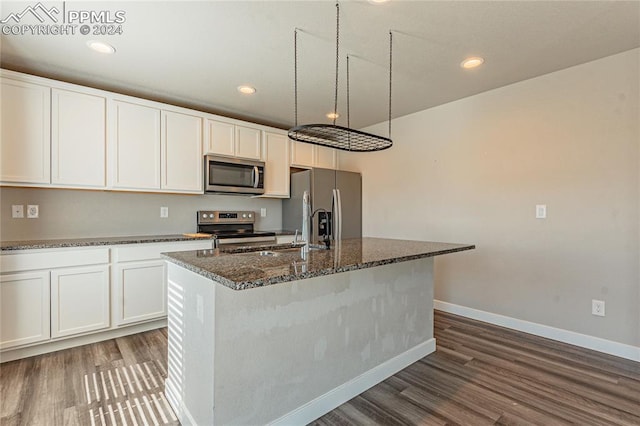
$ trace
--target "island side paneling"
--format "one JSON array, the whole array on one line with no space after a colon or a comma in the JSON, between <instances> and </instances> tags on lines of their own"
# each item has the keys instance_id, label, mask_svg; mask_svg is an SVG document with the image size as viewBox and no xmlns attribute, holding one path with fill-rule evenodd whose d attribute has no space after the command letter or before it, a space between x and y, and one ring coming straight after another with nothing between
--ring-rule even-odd
<instances>
[{"instance_id":1,"label":"island side paneling","mask_svg":"<svg viewBox=\"0 0 640 426\"><path fill-rule=\"evenodd\" d=\"M171 399L173 404L199 424L263 424L286 419L312 421L314 409L318 416L363 391L362 382L353 381L377 368L375 375L389 367L390 360L413 354L410 363L433 351L435 347L433 336L433 257L239 291L235 291L169 263L169 281L179 283L184 296L181 343L185 357L178 365L191 368L182 379L209 383L198 392ZM214 352L212 365L194 365L188 352L195 351L201 364L203 352L207 360L212 348ZM198 318L198 297L203 298L202 321ZM335 401L335 392L338 388L344 401ZM313 409L299 409L312 401ZM213 386L213 404L206 400L211 394ZM172 321L170 308L170 340ZM173 380L170 367L169 382Z\"/></svg>"}]
</instances>

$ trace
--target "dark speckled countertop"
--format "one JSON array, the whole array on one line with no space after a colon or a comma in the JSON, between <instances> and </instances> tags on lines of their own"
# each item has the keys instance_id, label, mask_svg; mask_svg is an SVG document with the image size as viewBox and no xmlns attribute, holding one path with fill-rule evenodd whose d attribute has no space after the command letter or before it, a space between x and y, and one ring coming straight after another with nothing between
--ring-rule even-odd
<instances>
[{"instance_id":1,"label":"dark speckled countertop","mask_svg":"<svg viewBox=\"0 0 640 426\"><path fill-rule=\"evenodd\" d=\"M300 248L284 248L261 255L259 251L232 253L219 250L206 250L166 253L162 256L171 262L235 290L241 290L354 270L474 249L475 245L374 238L344 239L339 246L334 246L329 250L310 250L306 261L302 259Z\"/></svg>"},{"instance_id":2,"label":"dark speckled countertop","mask_svg":"<svg viewBox=\"0 0 640 426\"><path fill-rule=\"evenodd\" d=\"M187 236L183 234L173 234L169 235L128 236L112 237L71 238L61 239L26 240L22 241L0 241L0 252L35 249L45 249L115 245L150 243L208 240L213 238L193 237ZM241 244L233 244L227 245L230 249L241 248L252 246L260 245L260 243L245 243ZM282 230L273 231L279 236L286 235L294 235L293 231ZM269 246L274 245L270 242Z\"/></svg>"},{"instance_id":3,"label":"dark speckled countertop","mask_svg":"<svg viewBox=\"0 0 640 426\"><path fill-rule=\"evenodd\" d=\"M190 237L180 234L173 235L132 236L110 237L81 238L75 239L54 239L40 240L18 241L4 241L0 242L0 252L33 249L66 248L71 247L83 247L132 244L171 242L186 241L209 240L211 238L198 238Z\"/></svg>"}]
</instances>

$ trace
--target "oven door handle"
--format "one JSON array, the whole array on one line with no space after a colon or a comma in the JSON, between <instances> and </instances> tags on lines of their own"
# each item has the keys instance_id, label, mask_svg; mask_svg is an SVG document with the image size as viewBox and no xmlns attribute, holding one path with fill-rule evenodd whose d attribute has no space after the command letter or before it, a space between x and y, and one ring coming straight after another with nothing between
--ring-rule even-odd
<instances>
[{"instance_id":1,"label":"oven door handle","mask_svg":"<svg viewBox=\"0 0 640 426\"><path fill-rule=\"evenodd\" d=\"M258 188L259 182L259 169L256 165L255 167L254 165L252 173L253 185L254 188Z\"/></svg>"}]
</instances>

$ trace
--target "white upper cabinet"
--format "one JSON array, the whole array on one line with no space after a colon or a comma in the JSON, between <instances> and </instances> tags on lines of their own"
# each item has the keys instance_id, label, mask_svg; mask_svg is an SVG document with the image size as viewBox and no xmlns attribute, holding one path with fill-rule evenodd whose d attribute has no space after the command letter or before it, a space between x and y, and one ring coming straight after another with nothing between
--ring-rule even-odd
<instances>
[{"instance_id":1,"label":"white upper cabinet","mask_svg":"<svg viewBox=\"0 0 640 426\"><path fill-rule=\"evenodd\" d=\"M209 119L207 121L207 141L205 145L205 150L207 154L214 154L235 157L259 160L261 157L261 129L238 125L226 122Z\"/></svg>"},{"instance_id":2,"label":"white upper cabinet","mask_svg":"<svg viewBox=\"0 0 640 426\"><path fill-rule=\"evenodd\" d=\"M315 146L315 151L314 166L319 168L336 169L337 167L337 153L336 149L325 147L319 146Z\"/></svg>"},{"instance_id":3,"label":"white upper cabinet","mask_svg":"<svg viewBox=\"0 0 640 426\"><path fill-rule=\"evenodd\" d=\"M261 131L258 129L242 126L236 126L236 156L246 158L259 160L261 157Z\"/></svg>"},{"instance_id":4,"label":"white upper cabinet","mask_svg":"<svg viewBox=\"0 0 640 426\"><path fill-rule=\"evenodd\" d=\"M207 120L208 132L208 143L205 150L210 154L216 154L228 156L235 156L235 127L233 124L229 123L212 120Z\"/></svg>"},{"instance_id":5,"label":"white upper cabinet","mask_svg":"<svg viewBox=\"0 0 640 426\"><path fill-rule=\"evenodd\" d=\"M310 168L313 167L313 162L314 156L313 151L315 146L311 144L292 141L290 143L291 161L290 159L291 166L308 167Z\"/></svg>"},{"instance_id":6,"label":"white upper cabinet","mask_svg":"<svg viewBox=\"0 0 640 426\"><path fill-rule=\"evenodd\" d=\"M51 130L51 180L53 184L87 187L105 188L106 184L106 97L97 96L68 90L52 89Z\"/></svg>"},{"instance_id":7,"label":"white upper cabinet","mask_svg":"<svg viewBox=\"0 0 640 426\"><path fill-rule=\"evenodd\" d=\"M337 153L335 149L302 142L290 141L291 147L291 166L295 167L310 168L315 167L331 169L337 169Z\"/></svg>"},{"instance_id":8,"label":"white upper cabinet","mask_svg":"<svg viewBox=\"0 0 640 426\"><path fill-rule=\"evenodd\" d=\"M114 101L112 141L113 157L113 187L122 189L143 190L159 190L161 186L161 110L152 107L118 100Z\"/></svg>"},{"instance_id":9,"label":"white upper cabinet","mask_svg":"<svg viewBox=\"0 0 640 426\"><path fill-rule=\"evenodd\" d=\"M263 160L265 163L265 193L263 196L267 197L288 198L290 195L290 187L289 183L290 179L289 162L289 141L286 135L269 132L265 132L263 143Z\"/></svg>"},{"instance_id":10,"label":"white upper cabinet","mask_svg":"<svg viewBox=\"0 0 640 426\"><path fill-rule=\"evenodd\" d=\"M1 79L0 127L0 181L4 183L37 184L50 184L50 88L37 84L5 78Z\"/></svg>"},{"instance_id":11,"label":"white upper cabinet","mask_svg":"<svg viewBox=\"0 0 640 426\"><path fill-rule=\"evenodd\" d=\"M162 116L163 127L162 136L162 189L184 192L202 193L203 187L202 123L204 119L196 116L175 112L163 111Z\"/></svg>"},{"instance_id":12,"label":"white upper cabinet","mask_svg":"<svg viewBox=\"0 0 640 426\"><path fill-rule=\"evenodd\" d=\"M203 194L203 155L210 154L266 161L266 197L288 197L288 166L309 168L314 167L337 168L336 150L303 143L289 142L284 132L278 129L143 99L19 73L0 69L0 185L54 188L79 188L124 191L164 192Z\"/></svg>"}]
</instances>

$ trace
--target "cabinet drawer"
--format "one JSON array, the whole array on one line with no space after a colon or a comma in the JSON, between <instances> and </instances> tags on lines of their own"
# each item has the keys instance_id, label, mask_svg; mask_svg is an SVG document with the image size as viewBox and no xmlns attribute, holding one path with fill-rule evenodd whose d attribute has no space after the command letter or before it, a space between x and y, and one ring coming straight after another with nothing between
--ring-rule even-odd
<instances>
[{"instance_id":1,"label":"cabinet drawer","mask_svg":"<svg viewBox=\"0 0 640 426\"><path fill-rule=\"evenodd\" d=\"M75 250L52 249L52 250L33 252L23 252L16 254L9 254L0 256L0 269L3 273L45 269L52 269L64 267L103 264L109 263L109 248L101 248L99 249Z\"/></svg>"}]
</instances>

